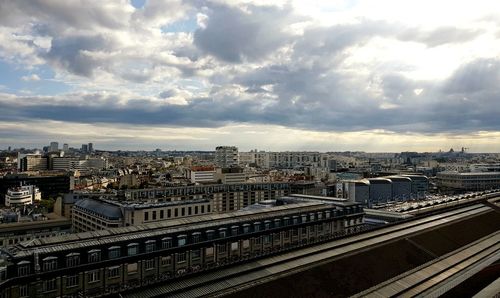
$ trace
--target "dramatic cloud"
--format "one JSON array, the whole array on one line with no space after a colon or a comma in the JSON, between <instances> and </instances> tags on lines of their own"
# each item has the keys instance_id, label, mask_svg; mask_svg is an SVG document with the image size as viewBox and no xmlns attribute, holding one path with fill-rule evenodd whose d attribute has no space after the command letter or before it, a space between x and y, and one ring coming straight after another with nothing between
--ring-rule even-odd
<instances>
[{"instance_id":1,"label":"dramatic cloud","mask_svg":"<svg viewBox=\"0 0 500 298\"><path fill-rule=\"evenodd\" d=\"M493 11L500 11L500 4L480 0L470 3L426 0L402 4L396 0L364 1L342 1L314 4L301 0L272 3L265 1L180 0L146 1L144 7L136 8L127 1L14 1L0 0L0 119L3 129L19 132L26 120L59 123L75 128L102 126L110 133L124 134L118 127L126 127L138 136L148 125L165 133L176 131L179 137L168 140L189 147L216 145L219 132L243 144L273 142L257 134L245 133L248 142L237 136L239 130L230 127L244 127L247 132L271 129L274 135L292 131L308 140L312 147L341 146L339 142L352 145L354 149L372 150L373 140L382 140L376 132L380 131L399 148L405 147L396 138L410 140L413 135L427 146L424 136L437 141L441 135L450 141L442 146L459 143L458 135L467 134L467 140L480 139L500 131L500 87L500 23ZM3 131L1 144L15 143L15 134ZM126 138L108 139L94 132L104 142L125 142ZM478 150L493 150L485 138ZM147 142L154 144L153 133ZM330 139L313 141L314 137ZM158 135L158 143L166 139Z\"/></svg>"}]
</instances>

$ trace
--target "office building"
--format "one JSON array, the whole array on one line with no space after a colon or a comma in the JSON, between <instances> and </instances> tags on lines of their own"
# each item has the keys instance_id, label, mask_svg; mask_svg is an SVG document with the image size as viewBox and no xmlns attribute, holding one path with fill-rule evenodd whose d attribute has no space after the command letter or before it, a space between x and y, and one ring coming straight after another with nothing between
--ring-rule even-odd
<instances>
[{"instance_id":1,"label":"office building","mask_svg":"<svg viewBox=\"0 0 500 298\"><path fill-rule=\"evenodd\" d=\"M212 203L209 199L199 199L188 201L178 201L154 203L123 202L96 198L90 199L77 200L74 204L72 210L72 216L73 230L76 232L104 230L111 228L131 226L182 218L209 214L213 212Z\"/></svg>"},{"instance_id":2,"label":"office building","mask_svg":"<svg viewBox=\"0 0 500 298\"><path fill-rule=\"evenodd\" d=\"M444 189L467 190L483 190L500 188L500 172L479 172L469 173L447 172L440 172L436 175L438 186Z\"/></svg>"},{"instance_id":3,"label":"office building","mask_svg":"<svg viewBox=\"0 0 500 298\"><path fill-rule=\"evenodd\" d=\"M48 158L46 157L42 157L41 153L26 154L18 153L18 171L24 172L25 171L39 171L48 170Z\"/></svg>"},{"instance_id":4,"label":"office building","mask_svg":"<svg viewBox=\"0 0 500 298\"><path fill-rule=\"evenodd\" d=\"M57 152L59 150L58 143L59 142L51 142L49 146L49 147L48 151L51 152Z\"/></svg>"},{"instance_id":5,"label":"office building","mask_svg":"<svg viewBox=\"0 0 500 298\"><path fill-rule=\"evenodd\" d=\"M94 153L93 143L88 143L88 152L92 153L93 151Z\"/></svg>"},{"instance_id":6,"label":"office building","mask_svg":"<svg viewBox=\"0 0 500 298\"><path fill-rule=\"evenodd\" d=\"M65 152L68 152L69 150L69 145L65 143L64 145L63 143L63 149L61 149Z\"/></svg>"},{"instance_id":7,"label":"office building","mask_svg":"<svg viewBox=\"0 0 500 298\"><path fill-rule=\"evenodd\" d=\"M81 151L82 153L86 153L89 152L88 147L88 145L86 144L82 144L81 147Z\"/></svg>"},{"instance_id":8,"label":"office building","mask_svg":"<svg viewBox=\"0 0 500 298\"><path fill-rule=\"evenodd\" d=\"M215 178L215 174L216 172L214 167L210 166L194 166L184 170L184 177L188 179L193 183L213 183L216 181Z\"/></svg>"},{"instance_id":9,"label":"office building","mask_svg":"<svg viewBox=\"0 0 500 298\"><path fill-rule=\"evenodd\" d=\"M234 167L230 168L218 168L216 169L215 178L216 182L226 184L238 184L245 183L246 181L246 174L244 173L242 168Z\"/></svg>"},{"instance_id":10,"label":"office building","mask_svg":"<svg viewBox=\"0 0 500 298\"><path fill-rule=\"evenodd\" d=\"M5 195L8 189L22 185L36 185L39 189L43 199L51 197L55 197L60 194L67 193L74 189L74 177L66 174L50 175L43 175L45 176L36 175L32 176L23 174L19 174L15 175L10 175L0 176L0 203L5 204Z\"/></svg>"},{"instance_id":11,"label":"office building","mask_svg":"<svg viewBox=\"0 0 500 298\"><path fill-rule=\"evenodd\" d=\"M239 162L238 152L238 148L234 146L217 146L216 149L215 158L215 162L218 167L225 168L238 166Z\"/></svg>"},{"instance_id":12,"label":"office building","mask_svg":"<svg viewBox=\"0 0 500 298\"><path fill-rule=\"evenodd\" d=\"M41 200L41 194L40 190L36 187L32 185L24 185L26 186L21 186L10 188L7 191L5 195L5 205L9 207L12 206L19 206L33 204L36 202Z\"/></svg>"},{"instance_id":13,"label":"office building","mask_svg":"<svg viewBox=\"0 0 500 298\"><path fill-rule=\"evenodd\" d=\"M273 204L268 203L245 210L224 214L206 215L138 226L53 237L49 239L38 239L20 244L3 256L5 261L0 262L2 285L0 296L12 298L41 295L46 298L75 296L88 297L117 294L128 289L146 287L151 284L164 282L201 271L221 268L273 253L277 254L307 245L319 243L359 231L363 226L363 210L359 204L342 202L300 201L294 202L289 198L286 203L277 201Z\"/></svg>"}]
</instances>

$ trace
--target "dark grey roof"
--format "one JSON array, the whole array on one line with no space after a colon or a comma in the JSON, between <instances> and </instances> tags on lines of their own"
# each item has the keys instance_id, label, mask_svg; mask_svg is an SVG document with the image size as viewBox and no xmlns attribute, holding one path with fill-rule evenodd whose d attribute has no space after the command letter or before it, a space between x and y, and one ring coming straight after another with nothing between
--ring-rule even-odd
<instances>
[{"instance_id":1,"label":"dark grey roof","mask_svg":"<svg viewBox=\"0 0 500 298\"><path fill-rule=\"evenodd\" d=\"M81 199L76 201L75 206L76 206L94 213L100 215L109 219L120 219L123 217L121 207L117 206L103 202L90 199Z\"/></svg>"}]
</instances>

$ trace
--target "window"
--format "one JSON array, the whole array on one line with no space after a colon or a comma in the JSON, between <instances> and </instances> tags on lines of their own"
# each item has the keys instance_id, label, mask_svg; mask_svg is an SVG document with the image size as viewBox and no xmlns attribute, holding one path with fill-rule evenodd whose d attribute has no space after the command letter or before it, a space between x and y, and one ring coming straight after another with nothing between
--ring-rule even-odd
<instances>
[{"instance_id":1,"label":"window","mask_svg":"<svg viewBox=\"0 0 500 298\"><path fill-rule=\"evenodd\" d=\"M198 213L198 206L195 206L194 212L195 210L195 215L199 214Z\"/></svg>"},{"instance_id":2,"label":"window","mask_svg":"<svg viewBox=\"0 0 500 298\"><path fill-rule=\"evenodd\" d=\"M299 218L300 217L296 216L291 217L293 218L293 224L296 225L299 223Z\"/></svg>"},{"instance_id":3,"label":"window","mask_svg":"<svg viewBox=\"0 0 500 298\"><path fill-rule=\"evenodd\" d=\"M174 217L178 217L178 208L175 208L174 211Z\"/></svg>"},{"instance_id":4,"label":"window","mask_svg":"<svg viewBox=\"0 0 500 298\"><path fill-rule=\"evenodd\" d=\"M171 256L162 256L161 259L161 265L164 266L170 266L171 264L171 258L172 260Z\"/></svg>"},{"instance_id":5,"label":"window","mask_svg":"<svg viewBox=\"0 0 500 298\"><path fill-rule=\"evenodd\" d=\"M201 233L199 232L196 232L192 233L192 242L195 243L200 242L201 237Z\"/></svg>"},{"instance_id":6,"label":"window","mask_svg":"<svg viewBox=\"0 0 500 298\"><path fill-rule=\"evenodd\" d=\"M144 221L148 221L149 219L149 212L145 211L144 214Z\"/></svg>"},{"instance_id":7,"label":"window","mask_svg":"<svg viewBox=\"0 0 500 298\"><path fill-rule=\"evenodd\" d=\"M185 216L185 209L183 206L181 209L181 215L184 216Z\"/></svg>"},{"instance_id":8,"label":"window","mask_svg":"<svg viewBox=\"0 0 500 298\"><path fill-rule=\"evenodd\" d=\"M202 214L205 213L205 207L203 204L201 207L201 212Z\"/></svg>"},{"instance_id":9,"label":"window","mask_svg":"<svg viewBox=\"0 0 500 298\"><path fill-rule=\"evenodd\" d=\"M172 239L171 237L167 237L162 239L162 248L164 249L173 247L172 246Z\"/></svg>"},{"instance_id":10,"label":"window","mask_svg":"<svg viewBox=\"0 0 500 298\"><path fill-rule=\"evenodd\" d=\"M186 253L178 253L177 256L177 263L182 263L186 261Z\"/></svg>"},{"instance_id":11,"label":"window","mask_svg":"<svg viewBox=\"0 0 500 298\"><path fill-rule=\"evenodd\" d=\"M177 240L178 246L182 246L186 245L187 240L186 242L186 240L187 236L185 235L181 235L177 237Z\"/></svg>"},{"instance_id":12,"label":"window","mask_svg":"<svg viewBox=\"0 0 500 298\"><path fill-rule=\"evenodd\" d=\"M89 271L87 274L87 278L89 283L98 282L99 282L100 278L100 273L99 269L97 270Z\"/></svg>"},{"instance_id":13,"label":"window","mask_svg":"<svg viewBox=\"0 0 500 298\"><path fill-rule=\"evenodd\" d=\"M283 221L284 222L283 225L286 226L290 225L290 218L289 217L285 217Z\"/></svg>"},{"instance_id":14,"label":"window","mask_svg":"<svg viewBox=\"0 0 500 298\"><path fill-rule=\"evenodd\" d=\"M167 209L167 218L171 218L171 209Z\"/></svg>"},{"instance_id":15,"label":"window","mask_svg":"<svg viewBox=\"0 0 500 298\"><path fill-rule=\"evenodd\" d=\"M279 219L275 219L274 222L274 228L276 228L280 227L281 220Z\"/></svg>"},{"instance_id":16,"label":"window","mask_svg":"<svg viewBox=\"0 0 500 298\"><path fill-rule=\"evenodd\" d=\"M135 255L139 253L139 247L138 243L132 243L127 245L127 252L128 256L130 256Z\"/></svg>"},{"instance_id":17,"label":"window","mask_svg":"<svg viewBox=\"0 0 500 298\"><path fill-rule=\"evenodd\" d=\"M192 215L192 207L188 207L188 215Z\"/></svg>"},{"instance_id":18,"label":"window","mask_svg":"<svg viewBox=\"0 0 500 298\"><path fill-rule=\"evenodd\" d=\"M259 222L255 222L254 225L254 231L256 232L260 231L261 225L261 223Z\"/></svg>"},{"instance_id":19,"label":"window","mask_svg":"<svg viewBox=\"0 0 500 298\"><path fill-rule=\"evenodd\" d=\"M301 216L301 222L303 223L307 222L307 215L303 214Z\"/></svg>"},{"instance_id":20,"label":"window","mask_svg":"<svg viewBox=\"0 0 500 298\"><path fill-rule=\"evenodd\" d=\"M331 212L330 211L326 211L325 214L325 218L328 219L331 217Z\"/></svg>"},{"instance_id":21,"label":"window","mask_svg":"<svg viewBox=\"0 0 500 298\"><path fill-rule=\"evenodd\" d=\"M19 286L19 297L29 297L29 290L28 285L23 285Z\"/></svg>"},{"instance_id":22,"label":"window","mask_svg":"<svg viewBox=\"0 0 500 298\"><path fill-rule=\"evenodd\" d=\"M221 238L225 238L226 236L226 228L220 228L219 231L219 237Z\"/></svg>"},{"instance_id":23,"label":"window","mask_svg":"<svg viewBox=\"0 0 500 298\"><path fill-rule=\"evenodd\" d=\"M119 258L120 256L120 247L118 246L113 246L108 249L108 255L109 259Z\"/></svg>"},{"instance_id":24,"label":"window","mask_svg":"<svg viewBox=\"0 0 500 298\"><path fill-rule=\"evenodd\" d=\"M195 249L197 250L193 250L191 253L191 256L192 260L196 260L200 259L200 251L199 249Z\"/></svg>"},{"instance_id":25,"label":"window","mask_svg":"<svg viewBox=\"0 0 500 298\"><path fill-rule=\"evenodd\" d=\"M149 270L154 269L155 265L155 259L153 258L154 259L150 259L146 260L144 266L145 266L145 270Z\"/></svg>"},{"instance_id":26,"label":"window","mask_svg":"<svg viewBox=\"0 0 500 298\"><path fill-rule=\"evenodd\" d=\"M17 262L18 272L18 276L25 276L29 274L30 274L30 262L28 261L22 261L18 263Z\"/></svg>"},{"instance_id":27,"label":"window","mask_svg":"<svg viewBox=\"0 0 500 298\"><path fill-rule=\"evenodd\" d=\"M48 271L57 269L57 257L48 257L43 259L43 271Z\"/></svg>"},{"instance_id":28,"label":"window","mask_svg":"<svg viewBox=\"0 0 500 298\"><path fill-rule=\"evenodd\" d=\"M271 228L271 222L269 220L265 220L267 221L264 221L264 225L266 231L267 230Z\"/></svg>"},{"instance_id":29,"label":"window","mask_svg":"<svg viewBox=\"0 0 500 298\"><path fill-rule=\"evenodd\" d=\"M145 250L147 253L150 252L154 251L156 248L156 241L154 240L147 240L145 243Z\"/></svg>"},{"instance_id":30,"label":"window","mask_svg":"<svg viewBox=\"0 0 500 298\"><path fill-rule=\"evenodd\" d=\"M322 219L323 215L323 213L321 212L317 212L317 219L320 220Z\"/></svg>"},{"instance_id":31,"label":"window","mask_svg":"<svg viewBox=\"0 0 500 298\"><path fill-rule=\"evenodd\" d=\"M114 267L109 267L108 270L107 274L110 279L116 278L120 277L120 266L112 266Z\"/></svg>"},{"instance_id":32,"label":"window","mask_svg":"<svg viewBox=\"0 0 500 298\"><path fill-rule=\"evenodd\" d=\"M152 220L156 220L157 218L157 211L152 211Z\"/></svg>"},{"instance_id":33,"label":"window","mask_svg":"<svg viewBox=\"0 0 500 298\"><path fill-rule=\"evenodd\" d=\"M101 258L101 251L96 249L97 250L90 250L88 253L88 262L90 263L99 262Z\"/></svg>"},{"instance_id":34,"label":"window","mask_svg":"<svg viewBox=\"0 0 500 298\"><path fill-rule=\"evenodd\" d=\"M243 240L242 245L243 248L246 249L250 247L250 241L248 240Z\"/></svg>"},{"instance_id":35,"label":"window","mask_svg":"<svg viewBox=\"0 0 500 298\"><path fill-rule=\"evenodd\" d=\"M212 247L207 247L209 248L205 248L205 255L208 257L212 257L214 253L214 248Z\"/></svg>"},{"instance_id":36,"label":"window","mask_svg":"<svg viewBox=\"0 0 500 298\"><path fill-rule=\"evenodd\" d=\"M239 244L238 242L234 242L232 243L231 244L231 251L237 251L239 248Z\"/></svg>"},{"instance_id":37,"label":"window","mask_svg":"<svg viewBox=\"0 0 500 298\"><path fill-rule=\"evenodd\" d=\"M207 205L207 213L210 213L211 211L211 206L209 205Z\"/></svg>"},{"instance_id":38,"label":"window","mask_svg":"<svg viewBox=\"0 0 500 298\"><path fill-rule=\"evenodd\" d=\"M207 240L212 240L214 237L214 231L212 230L207 230L206 233Z\"/></svg>"},{"instance_id":39,"label":"window","mask_svg":"<svg viewBox=\"0 0 500 298\"><path fill-rule=\"evenodd\" d=\"M269 244L271 241L271 236L269 235L263 235L263 243L265 244Z\"/></svg>"},{"instance_id":40,"label":"window","mask_svg":"<svg viewBox=\"0 0 500 298\"><path fill-rule=\"evenodd\" d=\"M217 250L219 254L224 253L228 250L226 250L226 245L224 244L218 244L217 246Z\"/></svg>"},{"instance_id":41,"label":"window","mask_svg":"<svg viewBox=\"0 0 500 298\"><path fill-rule=\"evenodd\" d=\"M52 291L56 290L57 284L56 279L52 279L50 280L45 280L43 283L43 291L45 292Z\"/></svg>"},{"instance_id":42,"label":"window","mask_svg":"<svg viewBox=\"0 0 500 298\"><path fill-rule=\"evenodd\" d=\"M76 266L80 264L80 254L78 253L71 253L66 256L66 266L68 267L72 267Z\"/></svg>"},{"instance_id":43,"label":"window","mask_svg":"<svg viewBox=\"0 0 500 298\"><path fill-rule=\"evenodd\" d=\"M133 274L137 273L138 269L138 267L137 263L130 263L132 264L127 264L127 270L128 274Z\"/></svg>"},{"instance_id":44,"label":"window","mask_svg":"<svg viewBox=\"0 0 500 298\"><path fill-rule=\"evenodd\" d=\"M238 235L238 231L239 227L237 226L232 226L231 229L231 235L234 236Z\"/></svg>"},{"instance_id":45,"label":"window","mask_svg":"<svg viewBox=\"0 0 500 298\"><path fill-rule=\"evenodd\" d=\"M66 287L74 287L79 285L79 276L77 275L71 275L66 277Z\"/></svg>"},{"instance_id":46,"label":"window","mask_svg":"<svg viewBox=\"0 0 500 298\"><path fill-rule=\"evenodd\" d=\"M160 219L164 219L164 210L160 210Z\"/></svg>"},{"instance_id":47,"label":"window","mask_svg":"<svg viewBox=\"0 0 500 298\"><path fill-rule=\"evenodd\" d=\"M310 221L314 221L315 220L315 216L314 213L310 213L309 216Z\"/></svg>"}]
</instances>

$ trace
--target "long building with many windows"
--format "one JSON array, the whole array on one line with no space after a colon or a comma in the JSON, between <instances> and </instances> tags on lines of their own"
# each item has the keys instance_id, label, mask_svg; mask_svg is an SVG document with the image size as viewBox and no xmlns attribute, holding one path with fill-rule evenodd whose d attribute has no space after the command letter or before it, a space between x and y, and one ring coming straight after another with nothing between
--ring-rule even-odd
<instances>
[{"instance_id":1,"label":"long building with many windows","mask_svg":"<svg viewBox=\"0 0 500 298\"><path fill-rule=\"evenodd\" d=\"M200 271L221 267L323 241L358 231L363 227L363 211L360 203L315 201L305 202L288 198L284 200L277 200L275 205L262 205L224 214L207 215L151 224L69 235L35 240L19 244L5 253L0 270L0 297L91 297L121 292L128 289L144 287L154 283L163 282Z\"/></svg>"}]
</instances>

